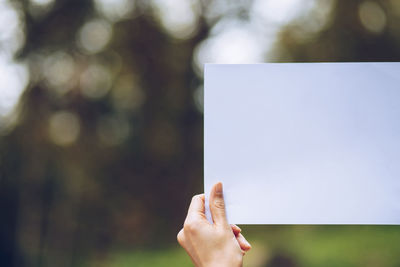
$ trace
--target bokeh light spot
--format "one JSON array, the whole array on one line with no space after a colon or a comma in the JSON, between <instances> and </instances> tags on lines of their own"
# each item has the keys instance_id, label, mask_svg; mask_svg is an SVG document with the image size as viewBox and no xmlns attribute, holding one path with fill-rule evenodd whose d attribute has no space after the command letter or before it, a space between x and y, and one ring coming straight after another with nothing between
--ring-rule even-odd
<instances>
[{"instance_id":1,"label":"bokeh light spot","mask_svg":"<svg viewBox=\"0 0 400 267\"><path fill-rule=\"evenodd\" d=\"M26 66L21 64L17 64L5 58L0 56L0 117L0 121L11 114L14 110L28 82L29 76Z\"/></svg>"},{"instance_id":2,"label":"bokeh light spot","mask_svg":"<svg viewBox=\"0 0 400 267\"><path fill-rule=\"evenodd\" d=\"M135 2L134 0L94 0L95 6L98 12L100 13L109 19L115 21L119 20L125 17L131 13L133 11Z\"/></svg>"},{"instance_id":3,"label":"bokeh light spot","mask_svg":"<svg viewBox=\"0 0 400 267\"><path fill-rule=\"evenodd\" d=\"M106 95L109 90L111 86L112 80L111 75L109 71L105 66L98 64L92 64L83 72L81 76L80 83L81 90L83 95L89 98L97 99L102 97Z\"/></svg>"},{"instance_id":4,"label":"bokeh light spot","mask_svg":"<svg viewBox=\"0 0 400 267\"><path fill-rule=\"evenodd\" d=\"M183 39L190 38L195 32L197 28L198 12L196 12L199 3L195 1L189 0L153 0L153 5L158 16L164 29L174 37L179 39Z\"/></svg>"},{"instance_id":5,"label":"bokeh light spot","mask_svg":"<svg viewBox=\"0 0 400 267\"><path fill-rule=\"evenodd\" d=\"M194 66L199 76L203 76L203 67L205 63L223 63L228 64L251 63L256 63L263 62L265 57L265 53L267 46L263 39L259 38L258 34L248 25L238 22L230 22L225 25L221 26L218 32L198 45L194 53Z\"/></svg>"},{"instance_id":6,"label":"bokeh light spot","mask_svg":"<svg viewBox=\"0 0 400 267\"><path fill-rule=\"evenodd\" d=\"M112 34L112 29L110 24L104 20L98 19L94 19L84 24L82 28L80 29L78 37L78 43L85 53L86 52L90 54L99 52L103 50L109 42L111 38Z\"/></svg>"},{"instance_id":7,"label":"bokeh light spot","mask_svg":"<svg viewBox=\"0 0 400 267\"><path fill-rule=\"evenodd\" d=\"M371 1L364 1L359 7L359 14L360 20L363 26L369 31L373 33L378 33L382 32L385 28L387 19L386 20L386 16L385 12L379 4L375 2Z\"/></svg>"},{"instance_id":8,"label":"bokeh light spot","mask_svg":"<svg viewBox=\"0 0 400 267\"><path fill-rule=\"evenodd\" d=\"M6 54L11 57L11 55L21 48L25 41L25 28L21 16L21 10L15 6L6 1L0 1L0 38L1 52Z\"/></svg>"},{"instance_id":9,"label":"bokeh light spot","mask_svg":"<svg viewBox=\"0 0 400 267\"><path fill-rule=\"evenodd\" d=\"M51 4L55 1L53 0L30 0L30 2L34 5L42 6L46 6Z\"/></svg>"},{"instance_id":10,"label":"bokeh light spot","mask_svg":"<svg viewBox=\"0 0 400 267\"><path fill-rule=\"evenodd\" d=\"M45 79L49 86L61 92L66 92L73 85L74 81L72 81L73 76L75 71L75 63L73 58L68 54L64 52L59 51L54 53L47 56L43 63L42 70L43 76L44 74Z\"/></svg>"},{"instance_id":11,"label":"bokeh light spot","mask_svg":"<svg viewBox=\"0 0 400 267\"><path fill-rule=\"evenodd\" d=\"M314 7L310 11L308 16L304 16L300 18L296 21L295 27L296 30L292 31L292 33L298 43L307 43L313 38L321 31L328 27L332 16L331 12L333 7L334 1L332 0L324 0L316 2Z\"/></svg>"},{"instance_id":12,"label":"bokeh light spot","mask_svg":"<svg viewBox=\"0 0 400 267\"><path fill-rule=\"evenodd\" d=\"M49 120L49 136L51 141L57 145L62 146L68 146L74 143L77 139L79 135L80 131L80 124L79 119L77 115L71 112L67 111L59 111L53 114L52 114Z\"/></svg>"},{"instance_id":13,"label":"bokeh light spot","mask_svg":"<svg viewBox=\"0 0 400 267\"><path fill-rule=\"evenodd\" d=\"M282 25L286 24L295 18L307 12L314 6L315 2L314 0L255 0L252 7L252 12L254 16L258 16L266 21Z\"/></svg>"}]
</instances>

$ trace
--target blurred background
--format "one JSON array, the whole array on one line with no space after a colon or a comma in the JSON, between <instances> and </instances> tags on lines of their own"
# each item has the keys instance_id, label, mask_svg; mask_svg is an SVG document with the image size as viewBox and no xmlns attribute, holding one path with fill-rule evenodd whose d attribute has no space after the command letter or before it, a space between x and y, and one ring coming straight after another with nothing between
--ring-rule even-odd
<instances>
[{"instance_id":1,"label":"blurred background","mask_svg":"<svg viewBox=\"0 0 400 267\"><path fill-rule=\"evenodd\" d=\"M203 191L203 63L218 63L357 61L400 61L400 0L235 0L0 0L0 266L116 266L191 266L189 258L176 242L176 235L182 225L191 196ZM400 266L400 226L298 226L247 226L242 229L254 248L246 257L246 266Z\"/></svg>"}]
</instances>

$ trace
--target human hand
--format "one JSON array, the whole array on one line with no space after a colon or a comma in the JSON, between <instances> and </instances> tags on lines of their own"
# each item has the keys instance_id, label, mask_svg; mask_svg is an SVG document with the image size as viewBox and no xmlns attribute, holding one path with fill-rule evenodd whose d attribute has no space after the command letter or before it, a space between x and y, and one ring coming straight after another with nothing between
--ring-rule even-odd
<instances>
[{"instance_id":1,"label":"human hand","mask_svg":"<svg viewBox=\"0 0 400 267\"><path fill-rule=\"evenodd\" d=\"M223 195L222 183L218 183L213 186L210 195L210 210L214 224L211 224L206 218L205 213L204 194L193 196L183 228L178 234L177 238L180 245L184 248L191 258L194 264L199 267L227 266L231 267L238 266L242 266L243 261L243 257L246 251L250 250L251 246L242 235L240 228L235 225L229 225L226 218L225 205Z\"/></svg>"}]
</instances>

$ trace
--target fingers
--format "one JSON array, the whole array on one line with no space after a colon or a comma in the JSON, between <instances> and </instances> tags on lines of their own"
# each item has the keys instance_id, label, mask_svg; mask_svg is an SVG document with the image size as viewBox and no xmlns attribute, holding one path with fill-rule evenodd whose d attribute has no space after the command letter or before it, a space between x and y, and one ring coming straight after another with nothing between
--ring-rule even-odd
<instances>
[{"instance_id":1,"label":"fingers","mask_svg":"<svg viewBox=\"0 0 400 267\"><path fill-rule=\"evenodd\" d=\"M251 249L251 245L250 244L244 237L241 233L241 229L236 225L232 224L231 227L233 232L235 236L237 241L239 244L242 250L245 252L249 251Z\"/></svg>"},{"instance_id":2,"label":"fingers","mask_svg":"<svg viewBox=\"0 0 400 267\"><path fill-rule=\"evenodd\" d=\"M241 249L245 252L249 251L251 249L251 245L249 243L244 237L241 233L241 229L237 226L235 225L231 225L232 230ZM190 248L190 244L188 244L184 233L184 229L181 229L177 236L177 239L180 245L185 248L189 246Z\"/></svg>"},{"instance_id":3,"label":"fingers","mask_svg":"<svg viewBox=\"0 0 400 267\"><path fill-rule=\"evenodd\" d=\"M216 225L223 226L228 225L226 217L225 206L225 204L223 196L223 190L222 183L218 181L213 187L210 194L210 209L213 221Z\"/></svg>"},{"instance_id":4,"label":"fingers","mask_svg":"<svg viewBox=\"0 0 400 267\"><path fill-rule=\"evenodd\" d=\"M236 239L238 242L242 250L246 252L250 250L251 249L251 245L250 244L244 237L240 232L236 237Z\"/></svg>"},{"instance_id":5,"label":"fingers","mask_svg":"<svg viewBox=\"0 0 400 267\"><path fill-rule=\"evenodd\" d=\"M201 195L195 195L192 199L191 203L188 210L187 220L190 219L192 220L197 219L206 219L205 213L204 194L199 194Z\"/></svg>"},{"instance_id":6,"label":"fingers","mask_svg":"<svg viewBox=\"0 0 400 267\"><path fill-rule=\"evenodd\" d=\"M241 232L241 229L236 225L235 224L231 224L231 227L233 232L236 238Z\"/></svg>"}]
</instances>

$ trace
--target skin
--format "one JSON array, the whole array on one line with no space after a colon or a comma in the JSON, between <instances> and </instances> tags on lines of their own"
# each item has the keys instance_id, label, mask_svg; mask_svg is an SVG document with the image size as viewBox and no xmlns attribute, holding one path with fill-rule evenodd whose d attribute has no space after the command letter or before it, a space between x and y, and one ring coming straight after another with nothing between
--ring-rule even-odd
<instances>
[{"instance_id":1,"label":"skin","mask_svg":"<svg viewBox=\"0 0 400 267\"><path fill-rule=\"evenodd\" d=\"M230 266L228 267L242 266L243 262L243 257L247 251L251 249L251 245L246 240L241 233L241 229L237 226L228 224L226 216L225 205L223 194L222 183L218 183L213 186L210 195L210 209L213 221L213 225L206 219L205 212L205 207L204 194L193 196L184 225L182 230L178 233L177 238L180 245L186 250L196 267L212 267L216 266L221 267Z\"/></svg>"}]
</instances>

